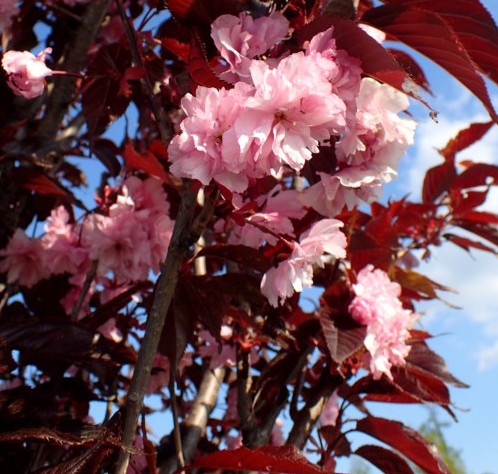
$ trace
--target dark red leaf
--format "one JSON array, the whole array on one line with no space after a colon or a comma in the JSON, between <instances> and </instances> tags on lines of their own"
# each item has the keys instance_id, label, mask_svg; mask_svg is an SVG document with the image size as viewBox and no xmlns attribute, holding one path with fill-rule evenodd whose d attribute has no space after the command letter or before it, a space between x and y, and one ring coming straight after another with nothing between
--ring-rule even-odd
<instances>
[{"instance_id":1,"label":"dark red leaf","mask_svg":"<svg viewBox=\"0 0 498 474\"><path fill-rule=\"evenodd\" d=\"M443 358L430 349L425 342L420 342L411 345L411 349L406 359L407 365L413 366L430 374L437 377L443 381L457 387L467 388L468 386L459 380L450 373Z\"/></svg>"},{"instance_id":2,"label":"dark red leaf","mask_svg":"<svg viewBox=\"0 0 498 474\"><path fill-rule=\"evenodd\" d=\"M434 202L440 195L451 187L456 176L456 171L455 166L452 160L448 160L441 164L431 168L426 172L422 189L422 201L426 204Z\"/></svg>"},{"instance_id":3,"label":"dark red leaf","mask_svg":"<svg viewBox=\"0 0 498 474\"><path fill-rule=\"evenodd\" d=\"M162 48L163 47L177 56L181 59L187 64L189 56L190 49L190 45L179 41L175 38L163 38L161 41Z\"/></svg>"},{"instance_id":4,"label":"dark red leaf","mask_svg":"<svg viewBox=\"0 0 498 474\"><path fill-rule=\"evenodd\" d=\"M237 15L244 3L239 0L211 0L207 2L203 0L167 0L166 4L172 15L178 19L189 23L190 24L209 25L218 17L223 14L230 14Z\"/></svg>"},{"instance_id":5,"label":"dark red leaf","mask_svg":"<svg viewBox=\"0 0 498 474\"><path fill-rule=\"evenodd\" d=\"M114 142L104 138L98 138L94 141L92 150L101 163L106 167L109 172L111 176L116 177L121 171L121 165L117 157L120 154L119 149Z\"/></svg>"},{"instance_id":6,"label":"dark red leaf","mask_svg":"<svg viewBox=\"0 0 498 474\"><path fill-rule=\"evenodd\" d=\"M136 152L131 143L126 143L123 155L126 163L129 169L143 171L150 175L158 178L165 182L168 180L165 170L157 159L152 153L148 151L141 153Z\"/></svg>"},{"instance_id":7,"label":"dark red leaf","mask_svg":"<svg viewBox=\"0 0 498 474\"><path fill-rule=\"evenodd\" d=\"M479 0L384 0L388 3L400 5L437 14L449 25L472 60L480 70L484 74L498 84L498 66L496 62L496 57L498 53L498 32L493 18Z\"/></svg>"},{"instance_id":8,"label":"dark red leaf","mask_svg":"<svg viewBox=\"0 0 498 474\"><path fill-rule=\"evenodd\" d=\"M448 233L443 235L443 237L462 248L469 252L470 251L470 247L489 252L497 255L497 250L483 244L483 243L459 236L452 234Z\"/></svg>"},{"instance_id":9,"label":"dark red leaf","mask_svg":"<svg viewBox=\"0 0 498 474\"><path fill-rule=\"evenodd\" d=\"M463 219L468 222L487 224L491 224L498 225L498 215L493 213L482 211L477 211L468 211L464 213L458 215L458 219Z\"/></svg>"},{"instance_id":10,"label":"dark red leaf","mask_svg":"<svg viewBox=\"0 0 498 474\"><path fill-rule=\"evenodd\" d=\"M488 196L488 190L482 191L474 191L462 192L458 189L455 190L456 186L455 185L451 194L453 211L454 215L461 215L476 208L485 203Z\"/></svg>"},{"instance_id":11,"label":"dark red leaf","mask_svg":"<svg viewBox=\"0 0 498 474\"><path fill-rule=\"evenodd\" d=\"M436 290L447 291L452 291L451 289L435 282L421 274L411 270L405 270L397 266L396 265L393 269L392 279L396 281L403 287L421 294L430 298L438 298Z\"/></svg>"},{"instance_id":12,"label":"dark red leaf","mask_svg":"<svg viewBox=\"0 0 498 474\"><path fill-rule=\"evenodd\" d=\"M370 10L362 17L362 21L383 31L428 57L446 70L471 91L485 106L493 120L497 122L498 118L489 97L484 81L475 68L474 64L459 40L455 33L442 17L432 11L411 9L409 5L405 6L405 2L397 1L398 5L386 5ZM498 54L498 49L494 55Z\"/></svg>"},{"instance_id":13,"label":"dark red leaf","mask_svg":"<svg viewBox=\"0 0 498 474\"><path fill-rule=\"evenodd\" d=\"M320 311L320 321L324 336L331 358L336 362L340 364L347 358L353 354L361 348L366 335L366 327L358 324L350 317L345 317L332 319L326 311Z\"/></svg>"},{"instance_id":14,"label":"dark red leaf","mask_svg":"<svg viewBox=\"0 0 498 474\"><path fill-rule=\"evenodd\" d=\"M413 88L409 86L414 84L412 80L401 66L387 50L382 47L379 43L354 23L352 22L335 18L322 17L301 28L297 33L298 43L303 44L306 40L310 40L315 34L331 26L334 28L334 36L338 49L344 49L352 56L361 60L361 65L364 73L380 81L388 84L404 92L410 92ZM419 101L422 98L416 97Z\"/></svg>"},{"instance_id":15,"label":"dark red leaf","mask_svg":"<svg viewBox=\"0 0 498 474\"><path fill-rule=\"evenodd\" d=\"M208 62L205 50L205 47L199 34L193 29L188 61L188 71L189 75L191 92L194 94L197 86L213 87L218 89L223 88L231 88L230 84L223 81L214 73Z\"/></svg>"},{"instance_id":16,"label":"dark red leaf","mask_svg":"<svg viewBox=\"0 0 498 474\"><path fill-rule=\"evenodd\" d=\"M239 471L248 471L253 470L263 472L278 473L301 474L324 474L326 471L322 468L308 461L301 451L293 446L284 446L280 447L272 446L263 446L258 448L250 449L243 447L233 450L224 450L203 456L192 463L191 467L196 468L219 469Z\"/></svg>"},{"instance_id":17,"label":"dark red leaf","mask_svg":"<svg viewBox=\"0 0 498 474\"><path fill-rule=\"evenodd\" d=\"M118 94L124 96L128 98L131 96L132 91L130 81L137 81L145 76L145 69L141 67L132 66L127 68L124 72L120 82Z\"/></svg>"},{"instance_id":18,"label":"dark red leaf","mask_svg":"<svg viewBox=\"0 0 498 474\"><path fill-rule=\"evenodd\" d=\"M362 445L353 453L362 457L374 465L384 473L389 474L413 474L412 470L406 461L401 457L392 451L380 446L372 445Z\"/></svg>"},{"instance_id":19,"label":"dark red leaf","mask_svg":"<svg viewBox=\"0 0 498 474\"><path fill-rule=\"evenodd\" d=\"M356 429L378 439L400 452L429 474L450 474L450 472L442 459L436 450L418 433L414 430L398 422L390 420L369 416L358 421Z\"/></svg>"},{"instance_id":20,"label":"dark red leaf","mask_svg":"<svg viewBox=\"0 0 498 474\"><path fill-rule=\"evenodd\" d=\"M450 139L443 149L439 150L439 153L447 160L453 159L456 154L472 145L481 139L493 125L492 121L482 123L473 123L468 127L466 129L460 130L454 138Z\"/></svg>"},{"instance_id":21,"label":"dark red leaf","mask_svg":"<svg viewBox=\"0 0 498 474\"><path fill-rule=\"evenodd\" d=\"M480 163L472 164L472 165L456 177L453 186L456 188L464 189L483 185L498 184L498 166L490 164Z\"/></svg>"},{"instance_id":22,"label":"dark red leaf","mask_svg":"<svg viewBox=\"0 0 498 474\"><path fill-rule=\"evenodd\" d=\"M265 272L272 266L272 262L267 259L256 249L241 245L234 245L219 244L203 248L197 255L200 256L209 256L225 260L236 262L246 267Z\"/></svg>"},{"instance_id":23,"label":"dark red leaf","mask_svg":"<svg viewBox=\"0 0 498 474\"><path fill-rule=\"evenodd\" d=\"M452 224L460 227L485 239L494 244L498 246L498 226L493 224L481 223L464 219L460 217L453 219Z\"/></svg>"},{"instance_id":24,"label":"dark red leaf","mask_svg":"<svg viewBox=\"0 0 498 474\"><path fill-rule=\"evenodd\" d=\"M403 68L411 79L420 87L424 89L428 93L432 94L429 83L423 71L417 62L407 53L403 51L395 49L390 48L386 50L395 57L397 61Z\"/></svg>"},{"instance_id":25,"label":"dark red leaf","mask_svg":"<svg viewBox=\"0 0 498 474\"><path fill-rule=\"evenodd\" d=\"M24 188L35 192L41 195L53 196L62 198L67 201L73 201L74 197L39 170L24 168L18 168L12 171L10 175L14 181Z\"/></svg>"}]
</instances>

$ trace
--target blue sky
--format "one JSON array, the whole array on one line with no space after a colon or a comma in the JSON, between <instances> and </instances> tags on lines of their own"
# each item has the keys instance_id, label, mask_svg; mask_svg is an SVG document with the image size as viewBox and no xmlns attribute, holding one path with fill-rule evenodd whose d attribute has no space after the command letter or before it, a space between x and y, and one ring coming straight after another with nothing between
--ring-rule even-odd
<instances>
[{"instance_id":1,"label":"blue sky","mask_svg":"<svg viewBox=\"0 0 498 474\"><path fill-rule=\"evenodd\" d=\"M460 450L469 472L475 474L498 473L498 410L496 406L496 393L498 386L498 259L492 255L475 251L471 255L449 243L435 251L431 263L419 266L418 271L443 284L458 290L459 294L444 293L443 298L462 309L454 310L439 302L431 302L418 308L427 312L420 320L421 324L433 334L440 335L431 341L430 346L445 358L452 373L471 387L467 389L452 389L451 393L459 421L444 431L449 443ZM426 169L442 160L435 150L443 145L459 130L471 122L490 120L483 106L464 88L438 67L427 61L420 59L435 96L428 101L439 113L439 123L433 123L422 106L413 107L413 112L419 124L414 144L400 166L398 180L385 190L387 195L399 196L409 192L413 198L420 196L422 180ZM477 144L461 153L457 158L498 164L498 127L495 127ZM395 410L378 409L385 416L397 417L416 427L428 416L426 410L409 407L401 407ZM498 213L498 190L494 190L490 195L485 209ZM494 0L481 0L497 22L498 16L498 2ZM498 87L488 84L492 103L498 108ZM437 412L442 420L451 420L442 409Z\"/></svg>"}]
</instances>

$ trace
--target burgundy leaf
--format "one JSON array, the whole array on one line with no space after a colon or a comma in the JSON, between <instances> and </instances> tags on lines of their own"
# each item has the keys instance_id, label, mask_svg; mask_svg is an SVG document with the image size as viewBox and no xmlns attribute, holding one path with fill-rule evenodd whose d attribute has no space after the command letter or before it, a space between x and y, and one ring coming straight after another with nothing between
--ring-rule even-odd
<instances>
[{"instance_id":1,"label":"burgundy leaf","mask_svg":"<svg viewBox=\"0 0 498 474\"><path fill-rule=\"evenodd\" d=\"M448 190L452 185L456 177L456 171L455 166L452 160L448 160L441 164L431 168L426 172L423 184L422 193L422 199L423 203L432 203L444 192Z\"/></svg>"},{"instance_id":2,"label":"burgundy leaf","mask_svg":"<svg viewBox=\"0 0 498 474\"><path fill-rule=\"evenodd\" d=\"M161 45L166 49L182 59L186 64L188 61L190 49L190 45L186 43L181 42L175 38L163 38L161 41Z\"/></svg>"},{"instance_id":3,"label":"burgundy leaf","mask_svg":"<svg viewBox=\"0 0 498 474\"><path fill-rule=\"evenodd\" d=\"M66 191L58 184L45 175L41 170L23 168L13 169L10 175L12 180L16 182L21 186L36 193L41 195L52 196L62 198L67 201L72 201L74 200L73 196Z\"/></svg>"},{"instance_id":4,"label":"burgundy leaf","mask_svg":"<svg viewBox=\"0 0 498 474\"><path fill-rule=\"evenodd\" d=\"M392 451L380 446L372 445L362 445L353 453L364 458L383 472L387 474L413 474L412 470L406 461L401 457Z\"/></svg>"},{"instance_id":5,"label":"burgundy leaf","mask_svg":"<svg viewBox=\"0 0 498 474\"><path fill-rule=\"evenodd\" d=\"M325 340L331 357L334 361L340 364L347 358L353 354L361 348L366 335L366 327L358 324L350 317L343 317L332 319L326 311L320 311L320 322L324 335Z\"/></svg>"},{"instance_id":6,"label":"burgundy leaf","mask_svg":"<svg viewBox=\"0 0 498 474\"><path fill-rule=\"evenodd\" d=\"M498 246L498 226L491 224L469 220L458 217L459 218L454 218L452 224L460 227L485 239L494 244Z\"/></svg>"},{"instance_id":7,"label":"burgundy leaf","mask_svg":"<svg viewBox=\"0 0 498 474\"><path fill-rule=\"evenodd\" d=\"M191 43L189 52L188 65L188 71L189 75L191 92L195 94L197 86L213 87L218 89L223 88L231 88L230 84L223 81L215 74L208 62L204 44L200 36L197 31L193 30Z\"/></svg>"},{"instance_id":8,"label":"burgundy leaf","mask_svg":"<svg viewBox=\"0 0 498 474\"><path fill-rule=\"evenodd\" d=\"M443 149L439 150L439 153L447 160L453 159L456 154L472 145L481 139L492 126L494 122L490 121L489 122L479 123L473 123L466 128L467 129L460 130L454 138L450 139Z\"/></svg>"},{"instance_id":9,"label":"burgundy leaf","mask_svg":"<svg viewBox=\"0 0 498 474\"><path fill-rule=\"evenodd\" d=\"M456 193L452 191L452 203L453 211L455 215L462 215L476 208L485 203L488 196L488 190L482 191L469 191L462 193L457 188ZM457 194L456 196L453 194Z\"/></svg>"},{"instance_id":10,"label":"burgundy leaf","mask_svg":"<svg viewBox=\"0 0 498 474\"><path fill-rule=\"evenodd\" d=\"M407 365L413 366L428 373L437 377L443 381L457 387L467 388L468 386L459 380L450 373L443 358L442 358L429 348L425 342L420 342L411 345L411 349L406 359Z\"/></svg>"},{"instance_id":11,"label":"burgundy leaf","mask_svg":"<svg viewBox=\"0 0 498 474\"><path fill-rule=\"evenodd\" d=\"M432 94L429 83L423 71L417 62L407 53L403 51L395 49L390 48L386 50L395 57L397 62L401 65L408 75L419 87L423 88L427 92Z\"/></svg>"},{"instance_id":12,"label":"burgundy leaf","mask_svg":"<svg viewBox=\"0 0 498 474\"><path fill-rule=\"evenodd\" d=\"M180 20L184 21L190 25L195 24L208 26L218 17L224 14L228 14L237 15L244 2L237 0L211 0L207 2L203 0L167 0L166 4L173 16Z\"/></svg>"},{"instance_id":13,"label":"burgundy leaf","mask_svg":"<svg viewBox=\"0 0 498 474\"><path fill-rule=\"evenodd\" d=\"M242 245L234 245L219 244L206 247L197 254L199 256L208 256L236 262L246 267L265 272L271 267L272 263L267 259L256 249Z\"/></svg>"},{"instance_id":14,"label":"burgundy leaf","mask_svg":"<svg viewBox=\"0 0 498 474\"><path fill-rule=\"evenodd\" d=\"M241 447L234 450L224 450L203 456L199 458L190 465L194 468L221 469L239 471L248 471L253 470L263 472L278 473L301 474L324 474L326 471L322 468L308 461L301 451L293 446L284 446L280 447L272 446L264 446L252 449Z\"/></svg>"},{"instance_id":15,"label":"burgundy leaf","mask_svg":"<svg viewBox=\"0 0 498 474\"><path fill-rule=\"evenodd\" d=\"M400 2L400 5L386 5L372 9L362 17L362 21L383 31L428 57L446 70L472 92L485 106L493 120L497 122L498 118L491 102L483 79L476 71L474 64L454 32L441 16L433 12L413 9Z\"/></svg>"},{"instance_id":16,"label":"burgundy leaf","mask_svg":"<svg viewBox=\"0 0 498 474\"><path fill-rule=\"evenodd\" d=\"M397 266L393 267L393 279L399 283L404 288L406 288L431 298L438 298L436 290L447 291L453 291L448 287L446 287L433 281L427 277L421 274L411 270L405 270Z\"/></svg>"},{"instance_id":17,"label":"burgundy leaf","mask_svg":"<svg viewBox=\"0 0 498 474\"><path fill-rule=\"evenodd\" d=\"M457 188L465 189L477 186L492 184L498 184L498 166L496 165L481 163L476 163L467 168L467 169L456 177L453 186Z\"/></svg>"},{"instance_id":18,"label":"burgundy leaf","mask_svg":"<svg viewBox=\"0 0 498 474\"><path fill-rule=\"evenodd\" d=\"M479 0L385 0L386 3L390 3L438 14L451 28L473 62L479 70L493 81L498 84L498 66L496 62L496 57L498 53L498 33L493 18Z\"/></svg>"},{"instance_id":19,"label":"burgundy leaf","mask_svg":"<svg viewBox=\"0 0 498 474\"><path fill-rule=\"evenodd\" d=\"M356 429L378 439L400 452L429 474L450 474L450 472L442 459L436 450L418 433L414 430L398 422L376 417L369 416L358 421Z\"/></svg>"},{"instance_id":20,"label":"burgundy leaf","mask_svg":"<svg viewBox=\"0 0 498 474\"><path fill-rule=\"evenodd\" d=\"M489 252L494 254L498 254L496 250L480 242L476 241L449 233L443 235L443 237L462 248L469 252L470 251L470 247Z\"/></svg>"},{"instance_id":21,"label":"burgundy leaf","mask_svg":"<svg viewBox=\"0 0 498 474\"><path fill-rule=\"evenodd\" d=\"M157 159L151 152L147 151L143 153L139 153L133 148L132 144L127 142L123 154L126 164L129 169L143 171L150 175L158 178L165 182L168 180L166 173L163 167Z\"/></svg>"}]
</instances>

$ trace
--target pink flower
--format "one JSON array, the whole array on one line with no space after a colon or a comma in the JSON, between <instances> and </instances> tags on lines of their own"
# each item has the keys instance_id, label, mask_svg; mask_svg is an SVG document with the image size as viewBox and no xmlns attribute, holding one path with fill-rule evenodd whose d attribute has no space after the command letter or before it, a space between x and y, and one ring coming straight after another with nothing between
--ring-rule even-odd
<instances>
[{"instance_id":1,"label":"pink flower","mask_svg":"<svg viewBox=\"0 0 498 474\"><path fill-rule=\"evenodd\" d=\"M314 209L321 214L329 217L333 217L340 213L345 206L350 210L363 202L372 202L378 200L382 195L383 190L382 183L378 177L377 170L372 170L366 165L359 166L350 166L346 167L332 175L324 173L318 173L321 178L321 180L310 187L305 189L301 196L301 200L303 204Z\"/></svg>"},{"instance_id":2,"label":"pink flower","mask_svg":"<svg viewBox=\"0 0 498 474\"><path fill-rule=\"evenodd\" d=\"M19 0L0 0L0 35L4 31L10 27L13 17L18 14L19 10L16 6Z\"/></svg>"},{"instance_id":3,"label":"pink flower","mask_svg":"<svg viewBox=\"0 0 498 474\"><path fill-rule=\"evenodd\" d=\"M405 364L405 360L411 348L405 342L410 336L409 329L413 324L415 317L412 312L404 309L399 298L402 289L399 284L390 280L386 273L379 269L374 269L373 265L368 265L357 274L357 283L352 286L356 295L348 308L352 316L358 322L367 326L367 334L364 344L369 353L369 361L370 369L375 379L379 379L383 373L392 380L391 370L392 365L400 366Z\"/></svg>"},{"instance_id":4,"label":"pink flower","mask_svg":"<svg viewBox=\"0 0 498 474\"><path fill-rule=\"evenodd\" d=\"M302 204L299 199L299 193L294 190L280 190L278 186L265 195L260 196L256 201L261 208L261 212L256 212L247 217L248 223L242 226L238 225L233 220L229 220L228 224L223 220L216 224L216 228L221 231L223 226L228 235L228 242L232 244L240 244L255 248L258 248L266 242L270 245L276 245L278 238L272 234L294 236L294 231L291 219L297 219L303 217L306 212ZM240 208L248 203L244 202L237 203L237 199L234 195L233 203L236 208ZM269 232L264 232L267 228Z\"/></svg>"},{"instance_id":5,"label":"pink flower","mask_svg":"<svg viewBox=\"0 0 498 474\"><path fill-rule=\"evenodd\" d=\"M311 287L313 283L313 264L324 267L323 254L329 254L337 258L345 258L346 237L339 229L344 223L334 219L325 219L313 225L310 230L301 236L300 243L295 243L294 248L290 257L265 273L261 282L261 291L268 299L272 306L277 307L280 298L281 302L296 292L302 292L303 287Z\"/></svg>"},{"instance_id":6,"label":"pink flower","mask_svg":"<svg viewBox=\"0 0 498 474\"><path fill-rule=\"evenodd\" d=\"M337 158L344 163L355 166L367 163L371 170L376 170L378 178L387 183L395 176L398 163L408 146L413 143L415 124L414 120L399 118L398 113L408 109L409 103L406 95L385 84L381 84L370 78L364 78L361 82L360 91L356 101L357 109L355 120L349 122L341 140L336 145Z\"/></svg>"},{"instance_id":7,"label":"pink flower","mask_svg":"<svg viewBox=\"0 0 498 474\"><path fill-rule=\"evenodd\" d=\"M120 343L123 339L123 334L116 325L116 318L111 318L106 322L102 325L96 329L106 338L115 342L116 343Z\"/></svg>"},{"instance_id":8,"label":"pink flower","mask_svg":"<svg viewBox=\"0 0 498 474\"><path fill-rule=\"evenodd\" d=\"M227 133L243 109L247 97L252 94L253 88L244 83L239 83L231 90L198 87L195 97L188 93L182 100L182 107L188 117L181 123L182 133L174 137L168 148L169 158L172 163L170 171L177 176L198 179L203 185L208 185L213 179L233 191L238 192L244 191L248 184L246 169L249 165L243 159L233 142L227 142L225 138Z\"/></svg>"},{"instance_id":9,"label":"pink flower","mask_svg":"<svg viewBox=\"0 0 498 474\"><path fill-rule=\"evenodd\" d=\"M45 89L45 77L52 75L52 71L45 64L46 54L51 53L51 48L46 48L35 57L33 54L27 51L22 52L16 51L9 51L4 54L2 60L2 66L8 75L8 85L13 91L17 95L30 99L42 95Z\"/></svg>"},{"instance_id":10,"label":"pink flower","mask_svg":"<svg viewBox=\"0 0 498 474\"><path fill-rule=\"evenodd\" d=\"M228 63L228 70L221 74L222 78L230 82L244 81L250 83L250 76L249 67L251 63L251 59L261 55L285 37L289 31L289 22L280 12L273 12L270 16L266 16L255 19L243 12L237 17L230 15L223 15L217 18L211 25L211 36L222 57Z\"/></svg>"},{"instance_id":11,"label":"pink flower","mask_svg":"<svg viewBox=\"0 0 498 474\"><path fill-rule=\"evenodd\" d=\"M28 238L22 229L16 229L6 248L0 251L0 256L5 257L0 263L0 272L7 272L7 284L15 283L30 288L40 281L50 276L50 271L47 265L45 253L41 244L40 240Z\"/></svg>"},{"instance_id":12,"label":"pink flower","mask_svg":"<svg viewBox=\"0 0 498 474\"><path fill-rule=\"evenodd\" d=\"M346 107L344 101L332 92L332 85L324 78L314 60L300 52L281 60L276 68L272 68L263 61L253 61L250 67L251 76L256 89L254 95L246 100L244 110L236 120L226 139L233 143L229 150L235 155L232 159L242 157L245 162L252 163L253 175L257 177L280 172L284 164L298 172L311 157L312 153L318 152L318 145L324 142L345 125L345 115Z\"/></svg>"},{"instance_id":13,"label":"pink flower","mask_svg":"<svg viewBox=\"0 0 498 474\"><path fill-rule=\"evenodd\" d=\"M326 79L331 82L333 88L333 92L346 102L350 102L355 100L359 92L362 72L361 63L357 58L349 56L347 52L343 50L337 50L335 42L333 38L333 28L329 28L323 32L319 33L312 38L306 50L306 55L312 58L319 68Z\"/></svg>"},{"instance_id":14,"label":"pink flower","mask_svg":"<svg viewBox=\"0 0 498 474\"><path fill-rule=\"evenodd\" d=\"M75 274L83 270L89 266L88 255L87 250L79 246L79 228L69 224L69 215L64 206L60 206L56 209L51 211L51 215L44 226L45 234L41 239L41 244L47 254L47 265L51 274L57 274L66 273Z\"/></svg>"},{"instance_id":15,"label":"pink flower","mask_svg":"<svg viewBox=\"0 0 498 474\"><path fill-rule=\"evenodd\" d=\"M336 389L329 398L327 402L324 407L320 416L320 422L322 426L335 426L339 412L338 401L338 392Z\"/></svg>"}]
</instances>

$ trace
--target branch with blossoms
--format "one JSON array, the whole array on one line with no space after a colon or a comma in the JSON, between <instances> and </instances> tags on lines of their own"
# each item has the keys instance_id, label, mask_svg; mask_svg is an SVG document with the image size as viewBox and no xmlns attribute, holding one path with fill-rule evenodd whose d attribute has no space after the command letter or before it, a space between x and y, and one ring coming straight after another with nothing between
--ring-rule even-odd
<instances>
[{"instance_id":1,"label":"branch with blossoms","mask_svg":"<svg viewBox=\"0 0 498 474\"><path fill-rule=\"evenodd\" d=\"M358 454L386 473L412 472L406 458L429 473L444 474L448 470L429 442L400 422L373 416L368 403L434 403L454 416L448 385L463 387L428 344L431 335L418 328L417 301L438 298L447 288L417 271L418 259L427 259L445 242L497 254L496 216L480 209L498 175L496 165L457 161L457 154L485 136L496 117L479 73L498 79L498 70L484 61L465 31L497 30L495 24L475 0L463 30L451 20L452 4L388 4L374 7L366 0L355 2L228 2L170 1L166 12L155 2L94 2L65 0L63 6L45 2L0 2L3 70L0 93L7 107L0 115L0 178L6 186L0 204L6 243L0 250L0 275L6 288L0 313L0 413L5 422L0 430L1 462L12 472L85 470L131 473L209 470L310 473L334 472L337 458ZM426 54L469 87L490 113L491 122L471 124L439 151L443 162L428 171L422 184L422 202L403 199L380 202L384 185L396 178L398 163L414 140L415 122L408 112L409 96L421 101L419 88L429 89L424 74L409 54L383 48L386 35ZM98 161L104 170L93 201L76 193L86 182L79 165ZM172 414L173 426L149 426L151 412ZM357 431L383 442L387 448L367 444L355 449ZM67 77L44 79L58 74L44 64L48 50ZM481 38L492 58L498 51L480 32ZM428 26L416 36L408 26L422 22ZM82 39L77 46L63 46L69 36ZM107 405L101 423L96 405L103 401ZM426 45L437 40L442 48L426 50ZM314 309L306 309L305 299L312 298ZM158 444L154 434L165 435Z\"/></svg>"}]
</instances>

